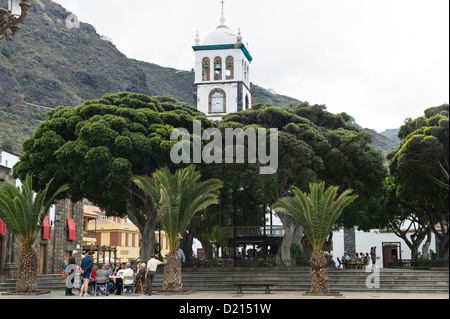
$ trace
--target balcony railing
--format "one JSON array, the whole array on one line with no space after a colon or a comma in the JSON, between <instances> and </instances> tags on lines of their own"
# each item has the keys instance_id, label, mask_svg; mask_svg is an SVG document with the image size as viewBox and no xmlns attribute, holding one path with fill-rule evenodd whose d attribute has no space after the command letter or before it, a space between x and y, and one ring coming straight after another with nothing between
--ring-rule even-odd
<instances>
[{"instance_id":1,"label":"balcony railing","mask_svg":"<svg viewBox=\"0 0 450 319\"><path fill-rule=\"evenodd\" d=\"M96 239L96 231L94 230L84 230L83 233L83 238L91 238Z\"/></svg>"},{"instance_id":2,"label":"balcony railing","mask_svg":"<svg viewBox=\"0 0 450 319\"><path fill-rule=\"evenodd\" d=\"M257 236L280 237L284 237L284 228L280 225L275 226L268 226L264 227L260 226L248 226L226 227L222 228L222 229L228 237L232 237L236 234L236 237L248 237ZM233 232L236 231L236 233Z\"/></svg>"}]
</instances>

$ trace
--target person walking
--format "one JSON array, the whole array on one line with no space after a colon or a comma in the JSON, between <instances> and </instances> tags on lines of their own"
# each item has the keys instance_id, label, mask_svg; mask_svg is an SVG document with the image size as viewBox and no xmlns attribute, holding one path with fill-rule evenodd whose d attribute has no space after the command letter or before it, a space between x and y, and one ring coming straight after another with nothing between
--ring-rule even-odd
<instances>
[{"instance_id":1,"label":"person walking","mask_svg":"<svg viewBox=\"0 0 450 319\"><path fill-rule=\"evenodd\" d=\"M146 279L147 284L146 288L146 292L145 295L152 295L152 284L158 265L164 264L163 265L167 264L167 260L162 262L153 257L155 255L151 255L147 264Z\"/></svg>"},{"instance_id":2,"label":"person walking","mask_svg":"<svg viewBox=\"0 0 450 319\"><path fill-rule=\"evenodd\" d=\"M77 266L76 258L78 254L78 252L77 250L73 250L72 253L73 254L69 257L67 266L65 270L66 276L66 278L70 276L72 273L76 271L76 264ZM72 278L71 281L71 285L66 284L66 290L65 295L67 296L71 296L76 295L72 292L72 288L74 283L74 278ZM75 267L72 266L70 268L69 265L75 265ZM71 288L67 287L70 286Z\"/></svg>"},{"instance_id":3,"label":"person walking","mask_svg":"<svg viewBox=\"0 0 450 319\"><path fill-rule=\"evenodd\" d=\"M92 251L88 251L82 261L80 266L81 270L83 283L81 287L80 296L83 297L87 297L88 295L88 288L91 275L94 264L93 259L92 257L93 253Z\"/></svg>"}]
</instances>

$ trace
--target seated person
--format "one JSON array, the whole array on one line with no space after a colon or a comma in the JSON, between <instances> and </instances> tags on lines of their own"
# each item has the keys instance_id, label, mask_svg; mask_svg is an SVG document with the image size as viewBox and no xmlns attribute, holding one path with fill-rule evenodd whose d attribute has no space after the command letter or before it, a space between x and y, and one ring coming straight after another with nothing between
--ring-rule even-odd
<instances>
[{"instance_id":1,"label":"seated person","mask_svg":"<svg viewBox=\"0 0 450 319\"><path fill-rule=\"evenodd\" d=\"M135 281L134 282L136 286L139 282L140 279L142 284L146 283L145 282L146 264L144 263L140 263L138 272L137 273L135 277Z\"/></svg>"},{"instance_id":2,"label":"seated person","mask_svg":"<svg viewBox=\"0 0 450 319\"><path fill-rule=\"evenodd\" d=\"M126 266L126 263L122 263L120 266L120 270L119 268L118 271L116 267L116 271L114 275L119 277L121 278L115 278L115 281L116 295L120 295L122 290L123 278L122 274Z\"/></svg>"},{"instance_id":3,"label":"seated person","mask_svg":"<svg viewBox=\"0 0 450 319\"><path fill-rule=\"evenodd\" d=\"M96 281L96 275L98 267L99 266L95 265L92 270L90 279L89 280L88 287L93 289L93 290L95 289Z\"/></svg>"},{"instance_id":4,"label":"seated person","mask_svg":"<svg viewBox=\"0 0 450 319\"><path fill-rule=\"evenodd\" d=\"M107 267L106 265L103 265L102 269L98 270L96 274L97 288L95 294L97 295L101 294L99 293L105 294L105 293L104 289L106 285L106 294L114 287L113 283L109 282L109 277Z\"/></svg>"},{"instance_id":5,"label":"seated person","mask_svg":"<svg viewBox=\"0 0 450 319\"><path fill-rule=\"evenodd\" d=\"M146 264L144 263L140 263L138 271L136 274L135 281L136 285L140 279L143 283L145 279L146 268Z\"/></svg>"},{"instance_id":6,"label":"seated person","mask_svg":"<svg viewBox=\"0 0 450 319\"><path fill-rule=\"evenodd\" d=\"M134 273L130 263L126 263L125 265L125 269L124 270L120 276L121 276L123 283L123 287L127 288L126 289L126 293L129 293L132 288L134 281Z\"/></svg>"}]
</instances>

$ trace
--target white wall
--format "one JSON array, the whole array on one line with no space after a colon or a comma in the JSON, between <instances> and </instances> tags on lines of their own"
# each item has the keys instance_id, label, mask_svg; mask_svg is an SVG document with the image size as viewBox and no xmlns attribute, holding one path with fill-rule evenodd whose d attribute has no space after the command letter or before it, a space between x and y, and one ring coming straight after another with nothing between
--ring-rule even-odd
<instances>
[{"instance_id":1,"label":"white wall","mask_svg":"<svg viewBox=\"0 0 450 319\"><path fill-rule=\"evenodd\" d=\"M355 237L356 251L370 254L370 249L372 246L376 246L377 258L376 265L381 268L383 267L383 260L382 251L383 243L400 243L401 259L411 259L411 251L405 242L399 237L392 233L381 232L377 229L373 229L368 232L356 231ZM333 232L333 251L331 252L337 265L338 263L336 258L339 257L341 260L344 250L344 230ZM429 248L435 250L435 238L433 233L432 236L432 240ZM419 252L422 252L423 243L419 248Z\"/></svg>"},{"instance_id":2,"label":"white wall","mask_svg":"<svg viewBox=\"0 0 450 319\"><path fill-rule=\"evenodd\" d=\"M19 157L15 155L1 149L0 150L0 165L9 168L13 168L14 165L19 161Z\"/></svg>"}]
</instances>

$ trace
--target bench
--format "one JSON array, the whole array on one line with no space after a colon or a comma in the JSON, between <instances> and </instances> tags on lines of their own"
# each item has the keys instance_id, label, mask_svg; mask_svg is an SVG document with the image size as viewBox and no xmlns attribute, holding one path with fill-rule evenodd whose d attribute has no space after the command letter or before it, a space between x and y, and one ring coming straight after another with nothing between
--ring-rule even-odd
<instances>
[{"instance_id":1,"label":"bench","mask_svg":"<svg viewBox=\"0 0 450 319\"><path fill-rule=\"evenodd\" d=\"M237 294L242 294L242 287L251 287L249 286L256 287L266 287L265 292L265 294L270 294L270 288L268 287L276 285L278 283L270 282L234 282L230 284L237 287Z\"/></svg>"}]
</instances>

